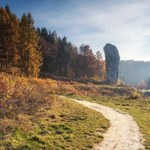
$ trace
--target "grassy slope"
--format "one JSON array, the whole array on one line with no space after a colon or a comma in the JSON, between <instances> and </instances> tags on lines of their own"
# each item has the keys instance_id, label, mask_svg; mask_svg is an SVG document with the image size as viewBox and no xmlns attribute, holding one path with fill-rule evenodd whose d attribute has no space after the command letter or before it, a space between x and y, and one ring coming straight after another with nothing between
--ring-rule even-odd
<instances>
[{"instance_id":1,"label":"grassy slope","mask_svg":"<svg viewBox=\"0 0 150 150\"><path fill-rule=\"evenodd\" d=\"M118 96L114 97L110 96L103 96L101 95L97 96L81 95L83 96L72 95L71 97L87 100L101 104L112 107L113 108L117 109L122 110L122 111L127 113L134 117L134 118L137 122L139 126L142 133L143 133L145 140L145 145L147 150L150 150L150 99L146 99L141 97L142 98L137 98L137 99L129 97L122 97Z\"/></svg>"},{"instance_id":2,"label":"grassy slope","mask_svg":"<svg viewBox=\"0 0 150 150\"><path fill-rule=\"evenodd\" d=\"M140 93L137 92L137 91L130 87L126 86L114 86L102 84L94 84L90 83L90 82L86 84L74 82L70 82L56 81L59 83L59 87L60 87L57 94L62 94L71 97L83 98L86 100L91 100L98 103L110 106L114 108L117 108L128 113L132 115L137 122L140 128L142 133L143 133L146 140L145 143L146 149L150 149L150 98L142 98Z\"/></svg>"},{"instance_id":3,"label":"grassy slope","mask_svg":"<svg viewBox=\"0 0 150 150\"><path fill-rule=\"evenodd\" d=\"M150 150L150 100L141 98L137 99L128 99L120 98L104 97L106 98L100 97L96 97L91 100L93 101L104 105L111 106L112 108L116 108L122 110L123 112L127 112L128 114L132 115L137 122L140 127L141 132L143 133L146 140L145 142L146 148L148 150Z\"/></svg>"},{"instance_id":4,"label":"grassy slope","mask_svg":"<svg viewBox=\"0 0 150 150\"><path fill-rule=\"evenodd\" d=\"M0 97L1 101L0 105L1 109L0 114L0 133L1 145L0 150L3 147L18 147L25 146L24 150L25 149L34 149L34 146L39 149L43 146L45 149L50 147L56 149L63 149L63 147L73 149L89 149L98 140L102 140L102 137L95 134L96 131L99 127L101 132L105 132L108 126L108 122L101 116L99 118L99 113L95 112L68 100L63 100L56 97L53 95L66 95L70 97L82 98L102 104L110 106L116 108L120 109L132 115L140 126L141 130L144 135L146 139L145 144L147 149L150 149L150 100L148 99L138 98L140 95L129 87L116 86L102 85L97 85L89 83L85 84L70 81L70 82L57 81L53 80L28 79L24 78L13 78L9 76L4 75L0 75L1 82L0 83Z\"/></svg>"},{"instance_id":5,"label":"grassy slope","mask_svg":"<svg viewBox=\"0 0 150 150\"><path fill-rule=\"evenodd\" d=\"M109 125L108 121L99 113L89 109L74 102L70 101L66 99L61 99L54 95L56 94L71 93L74 89L71 85L67 85L62 83L51 80L30 79L14 77L8 76L9 75L0 74L0 150L3 149L25 150L56 149L91 149L94 143L100 142L104 138L96 132L100 132L102 133L106 131Z\"/></svg>"}]
</instances>

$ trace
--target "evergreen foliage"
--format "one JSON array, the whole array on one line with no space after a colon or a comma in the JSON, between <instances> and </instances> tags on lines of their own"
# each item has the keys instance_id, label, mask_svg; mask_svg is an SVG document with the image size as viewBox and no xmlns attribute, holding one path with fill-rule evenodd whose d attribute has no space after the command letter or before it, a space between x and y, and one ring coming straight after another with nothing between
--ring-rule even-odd
<instances>
[{"instance_id":1,"label":"evergreen foliage","mask_svg":"<svg viewBox=\"0 0 150 150\"><path fill-rule=\"evenodd\" d=\"M30 76L37 77L39 74L41 63L41 59L42 61L41 55L38 49L39 49L39 38L36 30L34 26L34 22L31 14L29 12L26 16L24 13L20 21L19 20L16 15L11 13L11 12L8 5L4 8L0 8L0 68L2 71L11 73L16 74L20 74L26 76Z\"/></svg>"},{"instance_id":2,"label":"evergreen foliage","mask_svg":"<svg viewBox=\"0 0 150 150\"><path fill-rule=\"evenodd\" d=\"M21 75L29 77L38 77L40 73L40 75L54 75L74 78L84 78L82 79L95 78L101 80L105 78L105 64L99 51L95 56L92 50L89 45L82 45L78 48L68 41L67 36L62 38L57 35L56 31L51 32L45 28L35 28L33 19L31 13L24 14L19 21L17 16L11 12L9 6L4 7L6 8L1 7L0 10L0 71L7 72L14 74Z\"/></svg>"},{"instance_id":3,"label":"evergreen foliage","mask_svg":"<svg viewBox=\"0 0 150 150\"><path fill-rule=\"evenodd\" d=\"M41 55L38 49L39 47L39 38L36 29L34 27L34 22L32 17L30 13L26 14L28 15L24 14L22 17L20 23L20 30L21 28L20 35L20 50L21 62L20 60L22 74L24 74L28 76L28 77L31 76L35 77L38 76L40 70L39 70L41 63L42 60Z\"/></svg>"}]
</instances>

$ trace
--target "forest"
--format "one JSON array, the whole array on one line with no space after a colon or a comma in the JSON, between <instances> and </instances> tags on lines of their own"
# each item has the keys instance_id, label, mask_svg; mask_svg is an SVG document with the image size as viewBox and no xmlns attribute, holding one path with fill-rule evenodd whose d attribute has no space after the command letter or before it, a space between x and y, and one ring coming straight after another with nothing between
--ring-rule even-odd
<instances>
[{"instance_id":1,"label":"forest","mask_svg":"<svg viewBox=\"0 0 150 150\"><path fill-rule=\"evenodd\" d=\"M95 55L89 45L82 44L79 48L77 47L69 41L68 41L67 37L61 37L54 31L49 30L44 27L40 28L36 28L34 25L34 20L31 13L24 13L20 19L16 15L16 14L11 12L9 6L4 7L6 8L1 7L0 10L0 69L2 72L29 77L49 76L51 75L86 79L93 78L99 80L103 80L105 77L105 63L99 50Z\"/></svg>"},{"instance_id":2,"label":"forest","mask_svg":"<svg viewBox=\"0 0 150 150\"><path fill-rule=\"evenodd\" d=\"M106 75L105 68L105 62L99 50L95 54L89 45L82 44L79 48L69 41L66 36L62 37L59 36L56 31L52 31L44 27L39 28L34 26L34 20L31 13L24 13L21 18L18 18L16 14L12 13L8 5L5 8L3 7L0 8L0 71L16 75L24 76L29 77L47 77L58 76L70 78L83 79L94 79L99 81L104 80ZM150 62L138 61L130 60L120 61L119 74L119 78L124 82L131 85L137 85L144 81L148 85L150 74L149 75L150 68Z\"/></svg>"}]
</instances>

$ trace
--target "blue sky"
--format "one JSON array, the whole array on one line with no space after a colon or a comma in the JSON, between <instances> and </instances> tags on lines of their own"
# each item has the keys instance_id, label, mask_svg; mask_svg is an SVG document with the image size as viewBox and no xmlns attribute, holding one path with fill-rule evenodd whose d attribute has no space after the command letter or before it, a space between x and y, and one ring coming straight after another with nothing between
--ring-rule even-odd
<instances>
[{"instance_id":1,"label":"blue sky","mask_svg":"<svg viewBox=\"0 0 150 150\"><path fill-rule=\"evenodd\" d=\"M71 42L77 46L80 46L82 43L90 45L95 52L99 49L103 53L103 48L106 43L111 43L117 46L120 53L121 59L125 59L144 60L150 61L150 0L94 0L0 0L0 6L4 6L8 4L13 12L17 14L19 17L25 12L31 11L35 21L35 25L40 27L44 26L51 30L56 30L59 36L66 35Z\"/></svg>"}]
</instances>

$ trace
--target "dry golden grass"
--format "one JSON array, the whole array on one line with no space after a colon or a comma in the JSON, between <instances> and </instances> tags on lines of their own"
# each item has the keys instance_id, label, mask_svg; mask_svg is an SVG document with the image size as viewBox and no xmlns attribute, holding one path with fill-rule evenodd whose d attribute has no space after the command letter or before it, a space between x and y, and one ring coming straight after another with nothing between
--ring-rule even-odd
<instances>
[{"instance_id":1,"label":"dry golden grass","mask_svg":"<svg viewBox=\"0 0 150 150\"><path fill-rule=\"evenodd\" d=\"M0 149L7 150L11 149L14 150L39 150L43 149L47 150L52 149L91 149L94 143L98 143L103 139L102 135L97 134L97 130L103 131L102 133L106 131L109 125L108 121L99 113L91 110L76 103L68 100L59 98L56 94L65 94L67 95L75 93L76 94L83 94L75 87L76 83L58 81L47 79L44 80L35 78L28 78L11 76L6 74L0 74Z\"/></svg>"}]
</instances>

